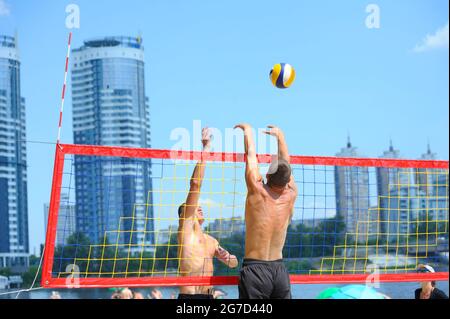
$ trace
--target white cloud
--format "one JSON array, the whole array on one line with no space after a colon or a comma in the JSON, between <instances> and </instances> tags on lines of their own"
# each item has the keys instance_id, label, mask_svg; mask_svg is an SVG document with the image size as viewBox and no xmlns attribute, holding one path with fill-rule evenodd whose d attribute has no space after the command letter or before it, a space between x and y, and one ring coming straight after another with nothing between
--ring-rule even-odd
<instances>
[{"instance_id":1,"label":"white cloud","mask_svg":"<svg viewBox=\"0 0 450 319\"><path fill-rule=\"evenodd\" d=\"M429 34L423 39L421 43L414 48L414 52L418 53L427 51L435 49L444 48L449 49L449 21L448 23L443 27L438 29L435 33L431 35Z\"/></svg>"},{"instance_id":2,"label":"white cloud","mask_svg":"<svg viewBox=\"0 0 450 319\"><path fill-rule=\"evenodd\" d=\"M0 16L6 16L10 14L10 10L9 7L4 0L0 0Z\"/></svg>"},{"instance_id":3,"label":"white cloud","mask_svg":"<svg viewBox=\"0 0 450 319\"><path fill-rule=\"evenodd\" d=\"M218 203L215 201L209 198L204 198L206 199L200 198L199 201L199 205L204 206L209 206L213 207L216 206L220 206L220 203Z\"/></svg>"}]
</instances>

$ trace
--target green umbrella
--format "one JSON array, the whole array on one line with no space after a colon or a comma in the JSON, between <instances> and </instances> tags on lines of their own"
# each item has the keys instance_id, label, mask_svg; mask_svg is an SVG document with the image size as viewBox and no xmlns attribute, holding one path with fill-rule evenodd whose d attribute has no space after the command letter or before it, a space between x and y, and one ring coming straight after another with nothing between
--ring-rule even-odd
<instances>
[{"instance_id":1,"label":"green umbrella","mask_svg":"<svg viewBox=\"0 0 450 319\"><path fill-rule=\"evenodd\" d=\"M115 288L111 287L113 288L108 288L108 290L112 292L116 292L120 293L124 288Z\"/></svg>"},{"instance_id":2,"label":"green umbrella","mask_svg":"<svg viewBox=\"0 0 450 319\"><path fill-rule=\"evenodd\" d=\"M332 288L328 288L320 293L317 297L317 299L332 299L332 296L339 291L339 288L337 287L330 287Z\"/></svg>"},{"instance_id":3,"label":"green umbrella","mask_svg":"<svg viewBox=\"0 0 450 319\"><path fill-rule=\"evenodd\" d=\"M348 285L341 288L335 287L329 288L321 292L317 297L317 299L385 299L384 295L379 293L374 289L370 287L363 285Z\"/></svg>"}]
</instances>

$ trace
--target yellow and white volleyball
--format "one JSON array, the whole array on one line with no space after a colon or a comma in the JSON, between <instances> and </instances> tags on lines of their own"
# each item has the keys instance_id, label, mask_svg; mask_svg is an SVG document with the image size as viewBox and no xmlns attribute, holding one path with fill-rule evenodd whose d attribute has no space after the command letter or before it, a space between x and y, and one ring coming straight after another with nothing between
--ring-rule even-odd
<instances>
[{"instance_id":1,"label":"yellow and white volleyball","mask_svg":"<svg viewBox=\"0 0 450 319\"><path fill-rule=\"evenodd\" d=\"M270 72L269 77L273 85L281 89L287 88L291 86L295 79L295 75L296 75L294 68L289 64L283 63L279 63L274 65Z\"/></svg>"}]
</instances>

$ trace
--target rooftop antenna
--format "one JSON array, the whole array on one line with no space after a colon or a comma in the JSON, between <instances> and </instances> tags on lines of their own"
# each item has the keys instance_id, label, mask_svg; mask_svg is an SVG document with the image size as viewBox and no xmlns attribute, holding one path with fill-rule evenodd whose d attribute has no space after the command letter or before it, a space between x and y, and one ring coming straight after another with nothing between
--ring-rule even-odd
<instances>
[{"instance_id":1,"label":"rooftop antenna","mask_svg":"<svg viewBox=\"0 0 450 319\"><path fill-rule=\"evenodd\" d=\"M138 34L136 38L137 41L141 46L142 42L142 34L141 30L138 30Z\"/></svg>"},{"instance_id":2,"label":"rooftop antenna","mask_svg":"<svg viewBox=\"0 0 450 319\"><path fill-rule=\"evenodd\" d=\"M350 138L350 134L348 130L347 133L347 148L351 148L352 147Z\"/></svg>"}]
</instances>

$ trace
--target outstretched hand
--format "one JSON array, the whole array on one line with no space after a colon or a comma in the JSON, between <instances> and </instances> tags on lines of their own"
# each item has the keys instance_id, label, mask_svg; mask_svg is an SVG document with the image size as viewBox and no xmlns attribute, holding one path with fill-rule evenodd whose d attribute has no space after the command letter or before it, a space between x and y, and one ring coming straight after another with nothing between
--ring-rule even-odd
<instances>
[{"instance_id":1,"label":"outstretched hand","mask_svg":"<svg viewBox=\"0 0 450 319\"><path fill-rule=\"evenodd\" d=\"M156 289L153 289L151 292L151 299L162 299L163 296L160 290Z\"/></svg>"},{"instance_id":2,"label":"outstretched hand","mask_svg":"<svg viewBox=\"0 0 450 319\"><path fill-rule=\"evenodd\" d=\"M202 129L202 141L203 149L209 149L210 145L211 145L211 141L212 137L211 130L207 127L206 127Z\"/></svg>"},{"instance_id":3,"label":"outstretched hand","mask_svg":"<svg viewBox=\"0 0 450 319\"><path fill-rule=\"evenodd\" d=\"M218 246L217 251L217 257L220 259L227 260L225 259L229 258L229 252L222 248L223 247Z\"/></svg>"},{"instance_id":4,"label":"outstretched hand","mask_svg":"<svg viewBox=\"0 0 450 319\"><path fill-rule=\"evenodd\" d=\"M279 128L273 125L268 125L268 130L264 131L263 132L263 133L279 138L284 133Z\"/></svg>"},{"instance_id":5,"label":"outstretched hand","mask_svg":"<svg viewBox=\"0 0 450 319\"><path fill-rule=\"evenodd\" d=\"M243 130L244 132L252 127L249 124L245 123L241 123L236 125L235 124L234 129L239 128Z\"/></svg>"},{"instance_id":6,"label":"outstretched hand","mask_svg":"<svg viewBox=\"0 0 450 319\"><path fill-rule=\"evenodd\" d=\"M223 248L219 245L216 249L216 254L215 254L218 259L229 267L234 268L238 266L238 261L236 256L235 255L231 255L227 250Z\"/></svg>"}]
</instances>

